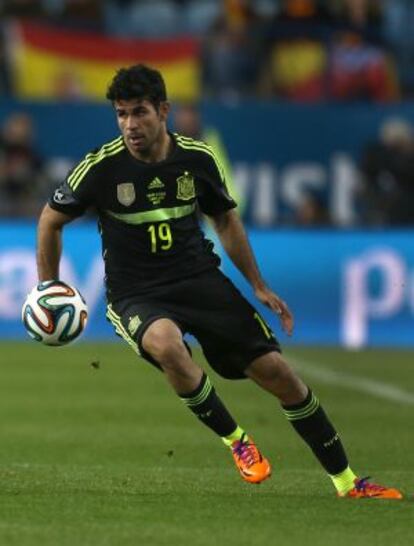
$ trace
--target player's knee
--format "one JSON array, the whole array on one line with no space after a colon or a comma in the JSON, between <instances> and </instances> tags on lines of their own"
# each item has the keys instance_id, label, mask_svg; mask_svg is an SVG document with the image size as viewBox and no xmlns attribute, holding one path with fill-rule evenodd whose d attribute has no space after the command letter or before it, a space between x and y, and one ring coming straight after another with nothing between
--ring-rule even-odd
<instances>
[{"instance_id":1,"label":"player's knee","mask_svg":"<svg viewBox=\"0 0 414 546\"><path fill-rule=\"evenodd\" d=\"M173 369L178 371L184 364L188 357L188 353L183 343L175 341L169 341L161 345L156 348L153 353L154 358L159 362L163 369Z\"/></svg>"},{"instance_id":2,"label":"player's knee","mask_svg":"<svg viewBox=\"0 0 414 546\"><path fill-rule=\"evenodd\" d=\"M142 343L144 350L152 356L163 368L179 366L184 357L188 355L187 351L181 337L173 335L174 336L168 336L154 329L147 331L143 338Z\"/></svg>"},{"instance_id":3,"label":"player's knee","mask_svg":"<svg viewBox=\"0 0 414 546\"><path fill-rule=\"evenodd\" d=\"M256 359L246 371L249 376L259 384L277 396L283 401L288 401L292 403L300 402L306 395L307 391L307 387L280 354L272 354Z\"/></svg>"},{"instance_id":4,"label":"player's knee","mask_svg":"<svg viewBox=\"0 0 414 546\"><path fill-rule=\"evenodd\" d=\"M247 370L248 375L253 378L268 382L284 380L289 380L293 373L293 371L280 354L272 353L260 357L253 361Z\"/></svg>"},{"instance_id":5,"label":"player's knee","mask_svg":"<svg viewBox=\"0 0 414 546\"><path fill-rule=\"evenodd\" d=\"M279 358L272 369L269 371L270 377L289 383L295 383L296 374L291 367L283 358Z\"/></svg>"}]
</instances>

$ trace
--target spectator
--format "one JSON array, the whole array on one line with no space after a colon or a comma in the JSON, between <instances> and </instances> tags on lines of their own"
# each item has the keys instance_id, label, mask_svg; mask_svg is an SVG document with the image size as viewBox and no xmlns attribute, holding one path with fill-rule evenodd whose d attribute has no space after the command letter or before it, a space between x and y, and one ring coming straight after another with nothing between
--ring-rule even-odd
<instances>
[{"instance_id":1,"label":"spectator","mask_svg":"<svg viewBox=\"0 0 414 546\"><path fill-rule=\"evenodd\" d=\"M412 31L414 23L414 3L410 0L384 0L383 5L384 20L383 22L384 34L392 48L394 57L398 65L399 75L404 86L405 95L412 96L414 88L414 35Z\"/></svg>"},{"instance_id":2,"label":"spectator","mask_svg":"<svg viewBox=\"0 0 414 546\"><path fill-rule=\"evenodd\" d=\"M63 18L77 26L82 27L89 28L93 30L103 28L103 17L102 2L99 0L67 0L63 14Z\"/></svg>"},{"instance_id":3,"label":"spectator","mask_svg":"<svg viewBox=\"0 0 414 546\"><path fill-rule=\"evenodd\" d=\"M382 125L378 142L368 144L363 152L360 167L362 176L360 200L361 204L363 221L368 225L399 226L412 224L414 217L414 130L404 119L391 118Z\"/></svg>"},{"instance_id":4,"label":"spectator","mask_svg":"<svg viewBox=\"0 0 414 546\"><path fill-rule=\"evenodd\" d=\"M319 228L331 225L331 221L329 211L326 205L324 197L315 191L310 191L305 194L294 213L294 217L293 222L295 226L307 228Z\"/></svg>"},{"instance_id":5,"label":"spectator","mask_svg":"<svg viewBox=\"0 0 414 546\"><path fill-rule=\"evenodd\" d=\"M283 0L281 11L270 28L268 52L261 74L259 85L259 93L265 96L277 96L298 101L351 100L389 101L399 98L399 92L395 72L394 62L384 45L381 34L381 13L377 3L370 0L343 0L335 10L331 3L329 11L316 0Z\"/></svg>"},{"instance_id":6,"label":"spectator","mask_svg":"<svg viewBox=\"0 0 414 546\"><path fill-rule=\"evenodd\" d=\"M180 33L182 26L182 19L180 16L180 12L171 0L140 0L139 2L132 0L104 0L104 15L106 28L112 34L124 37L148 37L157 38L169 36Z\"/></svg>"},{"instance_id":7,"label":"spectator","mask_svg":"<svg viewBox=\"0 0 414 546\"><path fill-rule=\"evenodd\" d=\"M12 90L11 87L9 68L9 62L7 54L5 37L4 36L4 28L0 25L0 96L6 96L10 95Z\"/></svg>"},{"instance_id":8,"label":"spectator","mask_svg":"<svg viewBox=\"0 0 414 546\"><path fill-rule=\"evenodd\" d=\"M334 32L331 52L330 91L332 99L347 100L358 100L391 101L399 97L398 85L395 76L395 69L394 62L385 46L381 31L382 13L378 2L370 0L343 0L338 15L338 24L336 32Z\"/></svg>"},{"instance_id":9,"label":"spectator","mask_svg":"<svg viewBox=\"0 0 414 546\"><path fill-rule=\"evenodd\" d=\"M101 0L64 0L66 1L54 2L53 1L48 13L53 16L55 22L62 26L89 31L101 31L104 27L104 19L103 6Z\"/></svg>"},{"instance_id":10,"label":"spectator","mask_svg":"<svg viewBox=\"0 0 414 546\"><path fill-rule=\"evenodd\" d=\"M0 15L4 17L10 16L12 17L27 18L40 17L44 17L46 13L43 4L43 0L5 0L0 7Z\"/></svg>"},{"instance_id":11,"label":"spectator","mask_svg":"<svg viewBox=\"0 0 414 546\"><path fill-rule=\"evenodd\" d=\"M259 94L266 97L278 96L286 99L302 101L314 101L326 99L326 76L329 60L326 44L329 34L328 24L330 19L329 12L315 0L282 0L281 10L269 25L266 52L262 66L258 87Z\"/></svg>"},{"instance_id":12,"label":"spectator","mask_svg":"<svg viewBox=\"0 0 414 546\"><path fill-rule=\"evenodd\" d=\"M10 115L6 120L2 128L0 140L0 216L32 216L37 214L39 210L38 205L39 198L43 198L40 194L42 179L42 162L33 145L33 123L29 116L21 112L17 112Z\"/></svg>"},{"instance_id":13,"label":"spectator","mask_svg":"<svg viewBox=\"0 0 414 546\"><path fill-rule=\"evenodd\" d=\"M82 83L80 80L79 75L68 67L62 66L60 70L56 75L55 79L52 86L51 93L52 97L60 101L75 101L84 100L86 95L84 91Z\"/></svg>"},{"instance_id":14,"label":"spectator","mask_svg":"<svg viewBox=\"0 0 414 546\"><path fill-rule=\"evenodd\" d=\"M371 33L372 36L377 35L375 39L378 40L381 33L382 11L382 3L375 0L342 0L333 11L336 15L337 20L344 25L347 25L362 32Z\"/></svg>"},{"instance_id":15,"label":"spectator","mask_svg":"<svg viewBox=\"0 0 414 546\"><path fill-rule=\"evenodd\" d=\"M253 7L255 3L241 0L228 0L224 5L224 9L205 39L203 55L204 84L208 94L224 99L237 99L243 96L255 94L258 73L258 66L257 59L261 57L262 44L261 35L261 21Z\"/></svg>"}]
</instances>

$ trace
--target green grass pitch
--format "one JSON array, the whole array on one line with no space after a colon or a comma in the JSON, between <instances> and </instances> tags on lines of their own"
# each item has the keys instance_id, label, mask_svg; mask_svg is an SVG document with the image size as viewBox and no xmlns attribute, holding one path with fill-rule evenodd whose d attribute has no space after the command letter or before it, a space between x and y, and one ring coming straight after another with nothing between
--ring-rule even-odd
<instances>
[{"instance_id":1,"label":"green grass pitch","mask_svg":"<svg viewBox=\"0 0 414 546\"><path fill-rule=\"evenodd\" d=\"M303 377L311 384L341 434L354 469L362 475L370 475L378 481L399 486L408 497L403 501L361 501L336 499L332 485L280 412L276 401L249 382L225 382L207 368L217 388L240 424L248 430L273 464L273 477L259 486L244 484L237 474L227 449L210 431L199 424L167 386L161 374L137 358L125 344L79 344L65 348L46 348L30 342L22 344L0 344L0 429L0 544L6 546L110 546L126 545L175 546L252 546L411 545L414 534L414 402L414 352L382 351L345 352L337 349L291 348L285 353L299 366Z\"/></svg>"}]
</instances>

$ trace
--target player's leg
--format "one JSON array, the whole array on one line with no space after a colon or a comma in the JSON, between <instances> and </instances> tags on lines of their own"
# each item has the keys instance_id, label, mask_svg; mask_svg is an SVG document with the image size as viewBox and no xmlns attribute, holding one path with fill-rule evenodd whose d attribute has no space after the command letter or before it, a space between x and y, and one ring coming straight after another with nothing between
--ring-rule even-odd
<instances>
[{"instance_id":1,"label":"player's leg","mask_svg":"<svg viewBox=\"0 0 414 546\"><path fill-rule=\"evenodd\" d=\"M230 445L234 444L235 454L240 461L239 468L246 480L254 483L258 483L270 475L270 466L267 460L262 458L253 444L247 444L238 442L245 432L237 424L217 394L208 377L198 365L192 359L184 343L181 331L173 321L168 319L160 319L151 323L143 334L141 344L143 348L160 366L164 372L168 381L180 398L195 415L206 425L222 438L225 443Z\"/></svg>"},{"instance_id":2,"label":"player's leg","mask_svg":"<svg viewBox=\"0 0 414 546\"><path fill-rule=\"evenodd\" d=\"M330 477L340 496L390 498L401 498L401 494L397 490L383 487L358 479L351 469L341 440L337 432L314 393L302 381L278 352L270 352L255 359L245 371L246 375L252 379L260 386L278 398L282 406L283 412L296 431L308 445Z\"/></svg>"},{"instance_id":3,"label":"player's leg","mask_svg":"<svg viewBox=\"0 0 414 546\"><path fill-rule=\"evenodd\" d=\"M171 385L177 393L186 392L190 392L196 389L199 385L203 375L203 371L192 359L183 341L182 333L178 326L171 320L166 318L161 318L151 323L145 331L142 337L141 344L144 349L161 367Z\"/></svg>"},{"instance_id":4,"label":"player's leg","mask_svg":"<svg viewBox=\"0 0 414 546\"><path fill-rule=\"evenodd\" d=\"M278 398L282 406L283 412L298 433L310 447L324 468L330 476L335 476L345 471L348 467L348 461L339 436L329 420L316 397L297 375L287 363L280 353L270 352L254 360L244 372L260 386ZM350 471L348 483L343 484L345 488L352 488L355 475Z\"/></svg>"},{"instance_id":5,"label":"player's leg","mask_svg":"<svg viewBox=\"0 0 414 546\"><path fill-rule=\"evenodd\" d=\"M185 404L201 421L218 435L226 445L234 448L233 455L242 461L238 466L241 474L247 481L258 483L270 475L270 464L260 456L255 446L241 444L240 440L245 437L244 431L239 427L218 396L208 377L198 365L192 360L178 324L186 323L197 313L197 309L191 310L190 315L177 317L177 313L170 301L169 311L165 310L164 300L169 296L176 296L170 286L168 293L162 295L162 302L154 303L154 294L149 302L138 298L129 298L115 304L109 303L107 311L107 318L113 325L117 334L125 340L136 353L158 368L163 370L168 381ZM193 302L192 293L200 294L205 291L197 285L193 290L190 280L182 289L184 293L178 293L178 300L186 298ZM242 473L243 467L248 467L246 473Z\"/></svg>"}]
</instances>

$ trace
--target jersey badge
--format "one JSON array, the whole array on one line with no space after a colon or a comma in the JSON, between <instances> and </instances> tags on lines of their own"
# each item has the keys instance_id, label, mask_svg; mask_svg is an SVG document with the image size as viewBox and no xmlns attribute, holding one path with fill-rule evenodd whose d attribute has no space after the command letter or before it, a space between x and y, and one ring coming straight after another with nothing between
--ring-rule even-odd
<instances>
[{"instance_id":1,"label":"jersey badge","mask_svg":"<svg viewBox=\"0 0 414 546\"><path fill-rule=\"evenodd\" d=\"M166 196L166 192L164 191L153 191L155 192L151 192L147 193L147 197L150 202L154 205L158 205L164 200Z\"/></svg>"},{"instance_id":2,"label":"jersey badge","mask_svg":"<svg viewBox=\"0 0 414 546\"><path fill-rule=\"evenodd\" d=\"M122 183L117 185L117 196L118 200L121 204L125 206L129 206L135 201L136 197L134 184L129 182L125 182L127 183Z\"/></svg>"},{"instance_id":3,"label":"jersey badge","mask_svg":"<svg viewBox=\"0 0 414 546\"><path fill-rule=\"evenodd\" d=\"M164 191L165 185L157 176L149 183L147 187L148 193L146 194L149 201L154 205L158 205L165 199L166 195L166 191Z\"/></svg>"},{"instance_id":4,"label":"jersey badge","mask_svg":"<svg viewBox=\"0 0 414 546\"><path fill-rule=\"evenodd\" d=\"M128 329L129 332L131 336L134 336L138 329L141 323L141 321L138 315L136 315L134 316L129 318Z\"/></svg>"},{"instance_id":5,"label":"jersey badge","mask_svg":"<svg viewBox=\"0 0 414 546\"><path fill-rule=\"evenodd\" d=\"M183 176L177 177L177 199L187 201L191 199L195 198L195 187L194 178L192 174L186 171L185 171Z\"/></svg>"},{"instance_id":6,"label":"jersey badge","mask_svg":"<svg viewBox=\"0 0 414 546\"><path fill-rule=\"evenodd\" d=\"M149 190L153 190L163 188L165 187L165 184L157 177L150 182L147 188Z\"/></svg>"},{"instance_id":7,"label":"jersey badge","mask_svg":"<svg viewBox=\"0 0 414 546\"><path fill-rule=\"evenodd\" d=\"M53 199L54 201L58 203L62 202L64 200L65 196L63 192L59 189L58 189L54 192Z\"/></svg>"}]
</instances>

